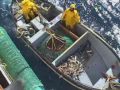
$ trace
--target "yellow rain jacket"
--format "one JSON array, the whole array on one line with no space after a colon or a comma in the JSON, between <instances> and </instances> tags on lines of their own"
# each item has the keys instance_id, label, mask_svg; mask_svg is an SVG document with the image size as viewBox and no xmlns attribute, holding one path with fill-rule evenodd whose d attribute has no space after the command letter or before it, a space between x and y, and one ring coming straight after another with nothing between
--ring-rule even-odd
<instances>
[{"instance_id":1,"label":"yellow rain jacket","mask_svg":"<svg viewBox=\"0 0 120 90\"><path fill-rule=\"evenodd\" d=\"M37 15L39 6L32 1L34 0L30 1L32 0L23 0L20 5L22 10L22 14L26 17L24 18L28 20L31 18L34 18L35 16L36 13Z\"/></svg>"},{"instance_id":2,"label":"yellow rain jacket","mask_svg":"<svg viewBox=\"0 0 120 90\"><path fill-rule=\"evenodd\" d=\"M62 16L62 20L65 21L66 26L70 26L71 29L73 29L76 24L80 22L80 17L77 11L78 10L71 11L69 7L67 10L66 9Z\"/></svg>"}]
</instances>

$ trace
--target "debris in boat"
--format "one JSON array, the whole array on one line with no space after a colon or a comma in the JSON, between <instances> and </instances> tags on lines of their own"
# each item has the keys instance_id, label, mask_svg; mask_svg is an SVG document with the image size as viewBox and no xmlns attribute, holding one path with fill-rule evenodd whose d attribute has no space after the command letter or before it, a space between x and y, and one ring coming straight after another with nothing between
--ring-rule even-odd
<instances>
[{"instance_id":1,"label":"debris in boat","mask_svg":"<svg viewBox=\"0 0 120 90\"><path fill-rule=\"evenodd\" d=\"M80 73L84 71L84 68L86 63L94 53L93 52L92 48L91 50L91 45L88 41L83 47L81 45L82 50L80 49L72 56L69 58L68 58L67 62L63 63L62 65L58 66L58 69L64 74L74 79L75 80L79 80L79 77Z\"/></svg>"},{"instance_id":2,"label":"debris in boat","mask_svg":"<svg viewBox=\"0 0 120 90\"><path fill-rule=\"evenodd\" d=\"M83 49L78 51L81 57L85 59L86 60L88 60L94 53L91 47L91 44L88 40L86 43L82 48Z\"/></svg>"},{"instance_id":3,"label":"debris in boat","mask_svg":"<svg viewBox=\"0 0 120 90\"><path fill-rule=\"evenodd\" d=\"M79 61L77 56L70 56L72 57L68 58L68 61L63 64L59 66L58 67L59 70L64 74L74 79L75 80L79 80L79 77L77 77L81 74L80 73L84 71L83 64Z\"/></svg>"}]
</instances>

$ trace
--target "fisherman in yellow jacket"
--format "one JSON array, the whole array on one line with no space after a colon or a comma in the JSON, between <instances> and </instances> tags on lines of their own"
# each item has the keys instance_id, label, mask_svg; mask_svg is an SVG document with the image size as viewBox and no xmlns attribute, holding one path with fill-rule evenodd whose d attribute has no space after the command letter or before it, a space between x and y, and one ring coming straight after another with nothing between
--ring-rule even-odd
<instances>
[{"instance_id":1,"label":"fisherman in yellow jacket","mask_svg":"<svg viewBox=\"0 0 120 90\"><path fill-rule=\"evenodd\" d=\"M38 14L39 6L33 2L35 1L33 0L23 0L20 4L21 7L21 11L26 21L30 21L32 19Z\"/></svg>"},{"instance_id":2,"label":"fisherman in yellow jacket","mask_svg":"<svg viewBox=\"0 0 120 90\"><path fill-rule=\"evenodd\" d=\"M75 8L76 8L76 4L72 4L71 3L70 8L66 9L62 16L62 20L65 24L67 28L68 26L71 30L72 29L74 28L76 24L80 22L80 18L79 14Z\"/></svg>"}]
</instances>

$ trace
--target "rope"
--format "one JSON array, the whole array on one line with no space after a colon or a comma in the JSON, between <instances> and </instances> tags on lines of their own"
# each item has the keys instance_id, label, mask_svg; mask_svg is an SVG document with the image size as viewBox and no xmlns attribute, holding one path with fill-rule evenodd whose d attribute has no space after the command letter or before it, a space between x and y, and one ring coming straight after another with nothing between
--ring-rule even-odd
<instances>
[{"instance_id":1,"label":"rope","mask_svg":"<svg viewBox=\"0 0 120 90\"><path fill-rule=\"evenodd\" d=\"M20 35L16 37L18 38L21 38L24 34L23 30L21 33L18 28L17 31Z\"/></svg>"},{"instance_id":2,"label":"rope","mask_svg":"<svg viewBox=\"0 0 120 90\"><path fill-rule=\"evenodd\" d=\"M30 29L30 31L28 30L29 31L22 29L24 28L20 28L20 26L17 30L17 33L20 35L16 37L19 38L27 36L26 35L30 36L35 34L35 30L34 29ZM33 31L33 33L29 33L32 32ZM23 31L20 31L21 30Z\"/></svg>"},{"instance_id":3,"label":"rope","mask_svg":"<svg viewBox=\"0 0 120 90\"><path fill-rule=\"evenodd\" d=\"M17 35L17 38L21 38L23 35L24 37L27 32L28 31L21 31L19 30L23 28L19 28L18 30L17 28L17 31L19 35L18 37Z\"/></svg>"}]
</instances>

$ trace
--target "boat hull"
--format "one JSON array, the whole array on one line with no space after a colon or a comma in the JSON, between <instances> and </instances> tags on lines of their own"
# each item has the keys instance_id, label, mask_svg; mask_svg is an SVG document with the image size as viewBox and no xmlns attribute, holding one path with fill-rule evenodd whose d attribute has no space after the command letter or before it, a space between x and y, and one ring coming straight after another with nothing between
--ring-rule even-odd
<instances>
[{"instance_id":1,"label":"boat hull","mask_svg":"<svg viewBox=\"0 0 120 90\"><path fill-rule=\"evenodd\" d=\"M34 49L34 46L26 41L24 38L21 38L24 43L38 56L40 60L46 64L52 71L54 71L55 74L59 76L59 78L64 80L77 89L79 90L83 89L81 90L98 90L100 89L92 88L91 87L81 84L79 84L73 81L73 80L62 73L52 64L41 55L35 47ZM87 31L91 33L98 39L103 43L104 43L105 47L106 45L108 49L109 47L110 51L118 58L119 61L119 58L116 53L115 53L110 45L103 39L102 38L102 37L98 35L98 34L94 32L86 26L83 24L79 24L78 27L80 26L81 28L81 26L85 28L86 28Z\"/></svg>"}]
</instances>

